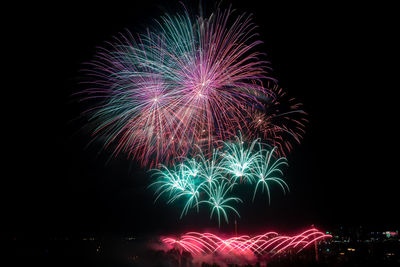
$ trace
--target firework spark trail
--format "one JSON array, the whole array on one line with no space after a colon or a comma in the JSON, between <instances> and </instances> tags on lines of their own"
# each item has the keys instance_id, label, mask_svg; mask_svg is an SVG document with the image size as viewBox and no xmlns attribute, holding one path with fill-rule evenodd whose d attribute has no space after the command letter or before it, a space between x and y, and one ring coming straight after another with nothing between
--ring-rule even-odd
<instances>
[{"instance_id":1,"label":"firework spark trail","mask_svg":"<svg viewBox=\"0 0 400 267\"><path fill-rule=\"evenodd\" d=\"M243 201L237 197L227 197L227 193L231 192L236 183L232 183L228 184L225 180L221 180L220 182L215 184L211 184L210 186L206 186L206 190L205 191L208 196L208 200L203 200L199 202L199 204L203 203L208 204L211 208L211 212L210 217L211 219L215 211L218 220L218 224L220 227L221 213L227 224L229 222L227 214L227 210L233 211L236 215L240 217L238 211L232 206L229 203L233 201L237 203Z\"/></svg>"},{"instance_id":2,"label":"firework spark trail","mask_svg":"<svg viewBox=\"0 0 400 267\"><path fill-rule=\"evenodd\" d=\"M254 109L252 116L252 121L249 125L256 130L248 133L255 138L262 137L267 143L274 147L278 147L277 154L280 156L285 156L292 151L294 143L300 143L305 131L305 127L308 122L306 118L307 113L301 109L302 104L296 101L296 99L291 97L281 88L276 84L267 83L267 87L269 89L270 94L268 98L261 94L258 97L263 106L263 109Z\"/></svg>"},{"instance_id":3,"label":"firework spark trail","mask_svg":"<svg viewBox=\"0 0 400 267\"><path fill-rule=\"evenodd\" d=\"M261 156L261 160L254 162L254 178L258 180L255 187L253 197L253 203L254 201L258 187L261 183L262 191L264 193L264 187L267 191L269 205L271 201L270 197L270 193L269 182L274 182L278 184L282 189L284 193L286 192L285 187L289 190L288 185L278 176L283 176L283 171L279 168L284 165L288 165L286 158L281 157L273 162L271 159L274 154L276 147L274 147L271 151L260 149Z\"/></svg>"},{"instance_id":4,"label":"firework spark trail","mask_svg":"<svg viewBox=\"0 0 400 267\"><path fill-rule=\"evenodd\" d=\"M154 169L152 174L160 178L149 186L153 187L157 187L155 193L157 196L155 201L164 194L168 194L168 199L167 203L170 204L178 199L182 198L186 198L185 206L182 211L181 216L186 215L190 208L196 207L198 211L199 186L196 177L197 174L186 165L182 163L177 165L172 169L168 169L165 165L161 165L161 169Z\"/></svg>"},{"instance_id":5,"label":"firework spark trail","mask_svg":"<svg viewBox=\"0 0 400 267\"><path fill-rule=\"evenodd\" d=\"M253 166L255 162L261 159L261 145L258 139L255 140L249 145L246 144L242 137L242 133L238 135L240 136L236 136L236 142L224 142L226 149L223 155L223 159L222 168L229 173L230 173L233 180L235 183L239 178L241 183L243 179L244 182L253 183ZM259 150L256 149L259 148Z\"/></svg>"},{"instance_id":6,"label":"firework spark trail","mask_svg":"<svg viewBox=\"0 0 400 267\"><path fill-rule=\"evenodd\" d=\"M185 234L178 238L162 238L161 241L171 249L175 248L183 251L187 251L196 256L207 254L216 254L227 255L232 252L240 254L250 251L255 254L261 255L265 254L269 254L272 256L283 253L290 250L294 251L298 253L303 250L316 241L332 237L328 234L325 234L314 228L313 228L293 236L282 236L275 232L270 232L260 235L252 237L245 235L237 237L233 237L224 239L215 234L207 233L190 232Z\"/></svg>"},{"instance_id":7,"label":"firework spark trail","mask_svg":"<svg viewBox=\"0 0 400 267\"><path fill-rule=\"evenodd\" d=\"M222 169L220 165L219 151L215 149L213 150L212 155L210 159L206 157L203 153L201 149L199 149L199 153L195 155L198 159L200 163L200 169L199 177L200 177L204 180L201 185L202 187L209 186L213 186L211 185L216 183L215 182L219 180L224 179L224 177L222 173Z\"/></svg>"},{"instance_id":8,"label":"firework spark trail","mask_svg":"<svg viewBox=\"0 0 400 267\"><path fill-rule=\"evenodd\" d=\"M166 203L170 204L179 199L184 199L185 203L181 214L181 218L188 213L189 209L194 208L199 212L199 206L207 206L210 210L210 220L215 215L220 227L222 217L226 223L229 223L228 212L235 214L240 217L239 211L235 208L235 204L242 203L242 199L235 196L235 188L244 185L251 186L255 184L253 196L253 203L258 190L261 186L261 192L266 191L270 204L270 183L275 183L279 185L284 193L289 190L288 186L282 178L283 174L281 168L288 165L286 158L280 157L274 159L276 148L269 149L265 144L261 143L258 139L249 143L243 140L241 133L234 142L226 142L225 147L220 150L214 149L212 154L208 159L199 146L197 152L192 158L183 158L180 164L173 165L171 169L165 165L161 165L159 169L152 169L152 175L157 179L149 186L155 188L156 201L163 195L167 195L167 199Z\"/></svg>"}]
</instances>

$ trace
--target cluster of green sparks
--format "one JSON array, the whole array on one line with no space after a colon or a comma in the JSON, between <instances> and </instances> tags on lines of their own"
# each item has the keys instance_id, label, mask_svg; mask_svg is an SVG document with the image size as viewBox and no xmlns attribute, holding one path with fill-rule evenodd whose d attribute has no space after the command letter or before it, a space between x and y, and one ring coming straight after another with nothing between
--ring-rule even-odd
<instances>
[{"instance_id":1,"label":"cluster of green sparks","mask_svg":"<svg viewBox=\"0 0 400 267\"><path fill-rule=\"evenodd\" d=\"M183 158L181 162L169 168L161 163L160 168L151 170L156 179L150 186L155 188L156 201L162 196L166 196L166 202L170 204L180 200L184 200L184 204L181 214L181 219L191 209L199 210L200 205L208 206L210 210L210 218L216 217L220 226L222 217L229 224L228 215L229 211L241 217L234 205L243 202L240 198L235 196L235 188L241 185L247 184L255 186L252 198L253 203L257 192L267 193L269 204L270 202L270 187L272 183L278 184L284 193L290 189L282 178L283 174L282 167L288 165L286 158L277 156L276 148L271 148L257 139L250 143L243 140L242 135L239 135L234 142L224 142L224 146L220 149L214 149L212 155L206 156L199 147L192 158Z\"/></svg>"}]
</instances>

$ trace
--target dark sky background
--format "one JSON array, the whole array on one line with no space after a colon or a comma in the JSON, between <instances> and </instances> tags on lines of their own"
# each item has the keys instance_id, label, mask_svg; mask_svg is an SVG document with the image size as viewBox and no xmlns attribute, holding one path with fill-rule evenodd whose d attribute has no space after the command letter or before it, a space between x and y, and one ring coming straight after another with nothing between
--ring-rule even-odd
<instances>
[{"instance_id":1,"label":"dark sky background","mask_svg":"<svg viewBox=\"0 0 400 267\"><path fill-rule=\"evenodd\" d=\"M393 118L396 105L392 105L395 86L390 80L394 71L389 72L387 50L393 33L388 29L390 23L384 21L386 9L372 6L350 6L336 3L317 5L302 3L292 5L288 3L272 4L247 0L232 2L234 8L254 14L255 22L259 25L260 39L266 43L258 48L265 51L273 69L272 74L289 93L303 103L310 122L303 142L288 157L290 165L286 173L291 192L284 197L278 189L272 192L271 205L261 198L253 205L245 204L240 207L239 232L258 232L266 230L293 231L306 228L313 223L325 230L339 225L364 225L382 229L399 227L398 210L398 175L394 170L397 164L398 131L394 127L398 119ZM4 140L8 151L6 165L11 171L2 175L1 214L4 232L45 234L64 233L169 233L216 228L216 221L209 221L209 212L191 213L179 221L179 210L162 202L153 204L153 191L146 189L151 180L145 169L138 168L133 162L122 157L107 163L110 151L99 152L99 145L86 146L91 137L79 130L85 122L76 118L84 108L72 94L80 89L81 64L90 60L99 46L126 28L133 32L142 31L164 12L181 10L179 3L147 0L121 4L98 2L88 5L66 3L52 6L24 6L15 18L15 28L8 38L16 52L9 52L12 59L9 90L14 96L2 101L12 106L5 115L6 123L4 129L11 137ZM232 222L219 230L230 234L234 227ZM205 1L209 8L211 2Z\"/></svg>"}]
</instances>

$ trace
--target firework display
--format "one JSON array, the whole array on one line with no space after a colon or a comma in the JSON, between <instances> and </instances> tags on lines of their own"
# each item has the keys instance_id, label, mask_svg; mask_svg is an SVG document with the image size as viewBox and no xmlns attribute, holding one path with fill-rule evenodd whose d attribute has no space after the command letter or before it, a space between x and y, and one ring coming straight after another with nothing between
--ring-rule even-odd
<instances>
[{"instance_id":1,"label":"firework display","mask_svg":"<svg viewBox=\"0 0 400 267\"><path fill-rule=\"evenodd\" d=\"M167 245L168 249L175 249L188 252L195 256L210 254L219 254L223 256L227 256L233 253L236 257L241 254L249 254L262 255L267 254L273 256L291 251L298 253L315 242L332 236L328 234L325 234L314 228L313 228L292 236L280 235L276 232L268 232L264 234L251 237L247 235L238 236L227 238L223 238L211 233L207 233L189 232L177 238L167 237L161 238L161 242Z\"/></svg>"},{"instance_id":2,"label":"firework display","mask_svg":"<svg viewBox=\"0 0 400 267\"><path fill-rule=\"evenodd\" d=\"M189 155L194 146L199 146L210 152L223 141L233 139L239 130L243 135L255 138L263 137L285 155L284 152L290 150L292 139L298 143L304 128L303 113L298 104L289 104L288 110L281 109L284 92L276 89L275 81L267 74L268 64L262 58L262 54L255 49L262 42L257 39L256 26L252 23L251 16L244 14L234 17L230 8L225 10L218 10L208 17L192 16L187 12L173 16L166 14L157 21L156 26L135 38L130 34L122 34L99 51L93 61L87 64L86 72L91 79L88 87L84 92L87 99L97 99L96 105L87 111L94 138L101 140L105 148L110 147L115 155L124 152L145 166L155 167L158 163L173 164L177 159ZM284 139L286 133L291 137Z\"/></svg>"},{"instance_id":3,"label":"firework display","mask_svg":"<svg viewBox=\"0 0 400 267\"><path fill-rule=\"evenodd\" d=\"M278 184L285 193L288 186L281 177L283 176L282 167L287 165L287 160L283 157L273 158L277 148L268 149L267 145L260 142L258 139L248 143L239 135L234 142L225 142L225 146L220 150L215 150L208 160L200 148L193 158L185 158L182 162L169 168L165 165L161 165L161 168L152 170L153 176L157 179L149 187L155 187L156 201L164 194L167 199L166 203L170 204L179 199L183 200L185 204L180 216L186 215L189 209L194 208L198 211L201 204L210 207L210 219L215 214L219 226L221 223L221 217L228 223L228 212L231 212L240 217L239 211L232 205L242 203L242 199L234 196L235 188L245 185L254 185L253 202L257 191L266 192L268 196L268 200L270 203L270 187L272 183ZM200 195L205 199L200 199Z\"/></svg>"},{"instance_id":4,"label":"firework display","mask_svg":"<svg viewBox=\"0 0 400 267\"><path fill-rule=\"evenodd\" d=\"M292 149L294 143L300 143L304 133L306 113L301 108L301 104L286 94L269 74L269 64L257 49L262 42L258 37L251 15L237 14L229 8L224 10L218 9L208 16L191 14L187 11L173 15L166 14L144 33L134 37L129 33L121 34L98 51L94 59L88 63L85 71L89 79L87 88L83 91L84 99L94 105L85 112L93 139L102 143L104 149L111 149L113 157L122 153L151 169L153 179L150 186L155 190L155 201L163 199L168 204L184 203L180 217L186 216L191 209L199 212L201 207L208 207L211 219L215 218L220 226L222 222L229 223L229 215L240 217L237 205L250 199L254 202L256 195L264 193L271 204L271 187L274 183L285 193L290 189L283 179L283 167L289 165L285 157ZM238 197L237 190L245 186L253 188L248 197Z\"/></svg>"}]
</instances>

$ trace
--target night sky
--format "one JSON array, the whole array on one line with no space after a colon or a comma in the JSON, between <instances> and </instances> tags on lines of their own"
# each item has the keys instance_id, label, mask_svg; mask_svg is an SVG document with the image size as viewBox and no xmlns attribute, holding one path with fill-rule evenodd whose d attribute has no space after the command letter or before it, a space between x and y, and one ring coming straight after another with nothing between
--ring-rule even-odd
<instances>
[{"instance_id":1,"label":"night sky","mask_svg":"<svg viewBox=\"0 0 400 267\"><path fill-rule=\"evenodd\" d=\"M146 189L151 180L149 174L122 155L108 163L111 151L100 151L100 144L87 146L91 136L81 129L86 122L78 117L85 107L73 94L81 89L82 63L91 60L96 48L126 28L134 32L141 32L165 11L182 10L178 2L146 1L128 4L104 4L99 1L91 5L71 4L48 6L27 6L14 18L16 27L7 39L16 51L5 56L11 56L9 87L2 90L10 91L13 96L2 101L11 107L2 115L6 117L2 130L11 136L4 140L7 150L6 168L12 171L3 173L1 212L4 225L0 231L19 233L71 234L88 233L170 233L217 228L216 220L210 221L208 212L192 212L179 221L180 210L161 202L153 204L153 191ZM266 53L272 69L272 75L289 94L303 103L310 122L302 144L296 145L294 151L288 158L290 166L285 173L291 192L285 196L275 186L269 207L266 199L259 198L253 205L245 204L238 206L242 218L238 220L239 232L258 232L266 230L293 231L304 229L313 223L324 229L344 225L363 225L384 229L399 226L398 211L397 162L398 130L393 130L396 122L392 95L395 89L387 63L391 61L387 54L391 32L386 27L390 24L382 21L383 11L372 6L351 6L336 4L312 5L302 2L293 6L287 4L261 4L254 1L232 1L234 8L254 14L255 22L259 25L260 39L266 42L258 48ZM234 227L232 222L219 230L232 234ZM209 8L211 2L205 1Z\"/></svg>"}]
</instances>

